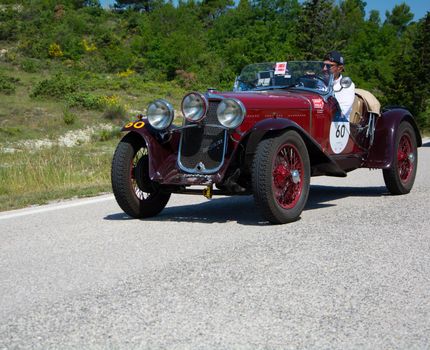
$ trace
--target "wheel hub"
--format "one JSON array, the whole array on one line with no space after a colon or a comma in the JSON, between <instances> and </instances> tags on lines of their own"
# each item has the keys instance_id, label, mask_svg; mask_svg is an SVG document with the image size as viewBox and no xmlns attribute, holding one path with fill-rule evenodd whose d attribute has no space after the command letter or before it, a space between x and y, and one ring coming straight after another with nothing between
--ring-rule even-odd
<instances>
[{"instance_id":1,"label":"wheel hub","mask_svg":"<svg viewBox=\"0 0 430 350\"><path fill-rule=\"evenodd\" d=\"M300 181L300 174L298 170L292 170L291 173L292 181L294 184L298 184Z\"/></svg>"}]
</instances>

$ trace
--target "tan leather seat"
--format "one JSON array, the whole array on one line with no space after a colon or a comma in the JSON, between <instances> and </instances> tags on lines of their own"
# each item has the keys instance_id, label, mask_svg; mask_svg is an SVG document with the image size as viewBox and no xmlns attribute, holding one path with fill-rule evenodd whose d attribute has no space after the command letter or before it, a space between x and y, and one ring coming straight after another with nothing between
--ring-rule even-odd
<instances>
[{"instance_id":1,"label":"tan leather seat","mask_svg":"<svg viewBox=\"0 0 430 350\"><path fill-rule=\"evenodd\" d=\"M355 89L355 97L352 108L350 116L350 123L357 124L361 123L361 119L365 117L367 113L372 113L377 115L375 116L380 116L380 104L374 95L367 91L362 89Z\"/></svg>"},{"instance_id":2,"label":"tan leather seat","mask_svg":"<svg viewBox=\"0 0 430 350\"><path fill-rule=\"evenodd\" d=\"M364 113L364 105L365 105L364 101L362 97L356 94L354 100L352 108L350 115L350 123L357 124L360 122L361 118Z\"/></svg>"}]
</instances>

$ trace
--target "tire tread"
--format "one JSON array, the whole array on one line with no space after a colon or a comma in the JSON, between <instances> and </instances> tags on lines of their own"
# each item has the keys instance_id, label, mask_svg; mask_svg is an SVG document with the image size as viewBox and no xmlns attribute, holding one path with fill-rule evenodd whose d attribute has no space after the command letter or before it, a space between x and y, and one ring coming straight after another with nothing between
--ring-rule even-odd
<instances>
[{"instance_id":1,"label":"tire tread","mask_svg":"<svg viewBox=\"0 0 430 350\"><path fill-rule=\"evenodd\" d=\"M301 137L295 130L289 130L279 135L271 135L261 140L257 147L252 166L252 181L254 198L257 206L265 219L274 224L281 224L296 221L299 217L307 200L310 183L310 164L309 157L306 146ZM272 151L287 138L296 142L298 147L303 151L302 155L303 159L305 175L304 177L306 182L302 190L302 197L296 207L288 210L279 208L278 204L273 200L272 185Z\"/></svg>"},{"instance_id":2,"label":"tire tread","mask_svg":"<svg viewBox=\"0 0 430 350\"><path fill-rule=\"evenodd\" d=\"M142 145L142 141L134 137L127 134L119 143L115 151L112 162L111 173L111 179L113 192L118 204L125 213L135 218L142 218L155 216L163 210L167 203L171 194L167 192L162 192L161 190L147 199L141 200L136 196L129 180L131 161L137 151Z\"/></svg>"}]
</instances>

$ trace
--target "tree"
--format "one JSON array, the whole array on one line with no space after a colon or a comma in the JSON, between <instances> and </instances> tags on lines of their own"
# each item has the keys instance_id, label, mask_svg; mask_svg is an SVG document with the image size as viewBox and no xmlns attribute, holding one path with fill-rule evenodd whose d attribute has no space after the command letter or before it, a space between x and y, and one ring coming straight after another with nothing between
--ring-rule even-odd
<instances>
[{"instance_id":1,"label":"tree","mask_svg":"<svg viewBox=\"0 0 430 350\"><path fill-rule=\"evenodd\" d=\"M116 0L114 7L118 9L130 9L142 12L147 12L147 13L152 11L163 4L163 0Z\"/></svg>"},{"instance_id":2,"label":"tree","mask_svg":"<svg viewBox=\"0 0 430 350\"><path fill-rule=\"evenodd\" d=\"M70 2L75 8L90 7L101 7L99 0L71 0Z\"/></svg>"},{"instance_id":3,"label":"tree","mask_svg":"<svg viewBox=\"0 0 430 350\"><path fill-rule=\"evenodd\" d=\"M387 30L382 31L380 26L379 11L371 11L369 20L365 21L365 10L366 2L359 0L345 0L340 3L338 8L335 9L336 34L334 43L343 54L346 60L346 72L354 81L357 87L373 90L378 86L381 76L388 77L392 76L390 61L392 57L391 50L387 50L396 39L394 32Z\"/></svg>"},{"instance_id":4,"label":"tree","mask_svg":"<svg viewBox=\"0 0 430 350\"><path fill-rule=\"evenodd\" d=\"M430 12L427 12L426 16L419 22L418 31L417 35L413 43L414 50L412 56L411 68L415 73L415 78L412 84L415 83L414 96L414 105L416 105L418 121L422 128L430 129L430 64L429 60L430 54Z\"/></svg>"},{"instance_id":5,"label":"tree","mask_svg":"<svg viewBox=\"0 0 430 350\"><path fill-rule=\"evenodd\" d=\"M379 11L375 10L371 10L369 14L369 17L368 22L373 24L374 25L379 27L381 24L381 20L380 16Z\"/></svg>"},{"instance_id":6,"label":"tree","mask_svg":"<svg viewBox=\"0 0 430 350\"><path fill-rule=\"evenodd\" d=\"M401 42L402 49L394 59L392 63L394 67L394 74L395 78L387 88L386 92L390 103L403 105L407 107L417 119L418 123L421 128L430 128L430 118L428 113L430 108L430 64L428 58L430 54L430 12L427 12L426 16L415 25L411 25L405 29Z\"/></svg>"},{"instance_id":7,"label":"tree","mask_svg":"<svg viewBox=\"0 0 430 350\"><path fill-rule=\"evenodd\" d=\"M302 58L307 59L321 59L329 50L333 48L333 43L336 41L334 36L336 27L333 17L333 0L308 0L303 3L303 7L300 24L298 29L297 42L297 47L301 49L302 53Z\"/></svg>"},{"instance_id":8,"label":"tree","mask_svg":"<svg viewBox=\"0 0 430 350\"><path fill-rule=\"evenodd\" d=\"M339 47L336 47L340 49L345 46L354 35L363 27L365 14L365 9L366 3L361 0L345 0L341 1L339 7L336 9L334 17L336 22L336 40L335 44Z\"/></svg>"},{"instance_id":9,"label":"tree","mask_svg":"<svg viewBox=\"0 0 430 350\"><path fill-rule=\"evenodd\" d=\"M386 11L386 17L385 24L393 26L396 30L399 37L405 30L407 26L414 16L412 12L411 14L410 8L405 2L399 5L395 5L391 13L388 11Z\"/></svg>"},{"instance_id":10,"label":"tree","mask_svg":"<svg viewBox=\"0 0 430 350\"><path fill-rule=\"evenodd\" d=\"M200 16L203 21L208 25L212 25L215 20L225 13L230 8L234 5L234 0L203 0L200 5Z\"/></svg>"}]
</instances>

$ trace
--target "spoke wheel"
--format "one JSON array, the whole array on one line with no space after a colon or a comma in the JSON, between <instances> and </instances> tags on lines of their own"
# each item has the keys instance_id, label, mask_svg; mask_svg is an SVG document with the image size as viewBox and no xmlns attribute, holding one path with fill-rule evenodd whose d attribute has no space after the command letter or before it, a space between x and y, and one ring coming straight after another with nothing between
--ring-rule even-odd
<instances>
[{"instance_id":1,"label":"spoke wheel","mask_svg":"<svg viewBox=\"0 0 430 350\"><path fill-rule=\"evenodd\" d=\"M396 139L395 150L392 163L390 168L383 171L384 180L387 188L391 193L396 195L409 193L413 186L415 179L417 168L418 157L415 132L413 128L409 122L402 122L397 130Z\"/></svg>"},{"instance_id":2,"label":"spoke wheel","mask_svg":"<svg viewBox=\"0 0 430 350\"><path fill-rule=\"evenodd\" d=\"M275 163L273 173L273 181L274 195L279 205L285 209L291 209L296 205L300 198L302 192L304 181L303 183L304 168L303 161L297 148L291 144L285 145L284 143L278 151L275 159Z\"/></svg>"},{"instance_id":3,"label":"spoke wheel","mask_svg":"<svg viewBox=\"0 0 430 350\"><path fill-rule=\"evenodd\" d=\"M310 164L309 157L306 146L301 137L297 132L290 130L278 136L270 137L262 140L257 148L256 154L254 159L252 175L254 197L257 205L266 219L272 223L278 224L290 222L294 221L298 219L306 203L309 191L310 183Z\"/></svg>"},{"instance_id":4,"label":"spoke wheel","mask_svg":"<svg viewBox=\"0 0 430 350\"><path fill-rule=\"evenodd\" d=\"M130 216L136 218L142 218L154 216L163 210L167 203L171 194L162 190L159 184L151 180L149 176L149 164L148 151L144 142L140 137L132 134L127 134L118 145L113 158L111 176L113 193L120 207Z\"/></svg>"}]
</instances>

